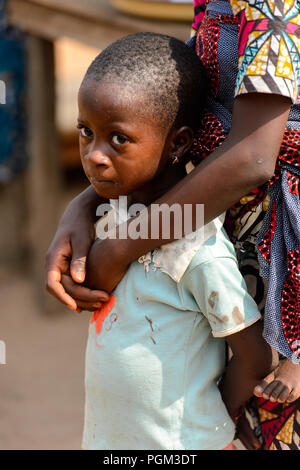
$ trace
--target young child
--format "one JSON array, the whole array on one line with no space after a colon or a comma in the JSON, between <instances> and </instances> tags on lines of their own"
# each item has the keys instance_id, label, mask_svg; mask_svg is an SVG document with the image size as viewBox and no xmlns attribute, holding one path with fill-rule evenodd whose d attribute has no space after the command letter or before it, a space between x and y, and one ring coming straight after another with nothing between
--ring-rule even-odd
<instances>
[{"instance_id":1,"label":"young child","mask_svg":"<svg viewBox=\"0 0 300 470\"><path fill-rule=\"evenodd\" d=\"M178 240L131 264L127 272L106 303L92 315L86 355L86 402L83 447L89 449L223 449L233 442L236 422L255 385L275 366L272 351L262 338L260 316L257 306L248 293L237 265L233 247L216 219L210 226L212 236L205 241L197 239L191 251L186 250L187 240ZM196 54L181 41L163 35L141 33L120 39L104 50L89 67L79 91L79 109L80 151L83 169L98 195L107 200L130 194L132 202L149 204L167 191L185 175L185 165L195 132L199 125L201 106L195 109L193 102L203 103L206 91L203 70ZM89 255L88 284L97 287L97 258L93 259L93 247ZM225 367L225 337L233 353L219 390L218 384ZM63 275L62 284L67 283L68 275Z\"/></svg>"},{"instance_id":2,"label":"young child","mask_svg":"<svg viewBox=\"0 0 300 470\"><path fill-rule=\"evenodd\" d=\"M193 27L195 35L190 45L195 49L205 67L209 84L205 115L191 153L195 165L208 156L195 171L162 197L161 202L185 204L205 203L205 218L208 222L229 207L226 228L238 251L241 273L251 282L250 291L263 312L267 288L259 273L255 243L268 205L267 184L260 186L274 176L275 161L277 156L276 178L272 179L271 200L263 228L258 239L258 247L263 274L271 279L266 305L265 328L267 340L288 358L255 389L255 394L260 397L258 411L265 448L271 449L299 449L300 395L299 334L298 292L299 288L299 238L297 225L299 170L300 110L299 101L299 3L294 0L274 1L194 0L195 16ZM61 286L61 275L69 268L74 281L83 283L85 276L85 261L93 240L93 225L99 198L91 186L68 205L47 256L47 285L50 292L72 309L90 307L104 298L104 292L93 291L72 282ZM98 263L102 268L102 276L98 273L98 286L110 292L119 282L129 263L163 243L172 241L172 234L168 240L107 240L98 246ZM283 225L283 203L292 217ZM231 123L233 101L233 119Z\"/></svg>"}]
</instances>

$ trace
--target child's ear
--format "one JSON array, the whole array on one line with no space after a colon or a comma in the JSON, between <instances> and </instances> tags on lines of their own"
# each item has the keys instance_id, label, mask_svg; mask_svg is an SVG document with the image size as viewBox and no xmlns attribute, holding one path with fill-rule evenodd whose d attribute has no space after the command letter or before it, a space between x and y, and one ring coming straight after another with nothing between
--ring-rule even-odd
<instances>
[{"instance_id":1,"label":"child's ear","mask_svg":"<svg viewBox=\"0 0 300 470\"><path fill-rule=\"evenodd\" d=\"M192 129L188 126L184 126L179 129L172 131L170 137L170 150L169 157L174 163L179 162L188 150L192 143L194 137L194 133Z\"/></svg>"}]
</instances>

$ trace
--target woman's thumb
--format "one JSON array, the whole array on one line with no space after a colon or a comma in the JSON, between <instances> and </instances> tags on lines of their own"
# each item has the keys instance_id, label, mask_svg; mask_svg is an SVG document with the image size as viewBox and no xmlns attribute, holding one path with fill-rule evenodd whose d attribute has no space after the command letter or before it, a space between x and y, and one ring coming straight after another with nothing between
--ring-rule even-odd
<instances>
[{"instance_id":1,"label":"woman's thumb","mask_svg":"<svg viewBox=\"0 0 300 470\"><path fill-rule=\"evenodd\" d=\"M79 256L75 254L73 254L72 259L70 265L70 272L71 276L74 281L75 282L80 283L84 282L86 274L86 264L87 256Z\"/></svg>"}]
</instances>

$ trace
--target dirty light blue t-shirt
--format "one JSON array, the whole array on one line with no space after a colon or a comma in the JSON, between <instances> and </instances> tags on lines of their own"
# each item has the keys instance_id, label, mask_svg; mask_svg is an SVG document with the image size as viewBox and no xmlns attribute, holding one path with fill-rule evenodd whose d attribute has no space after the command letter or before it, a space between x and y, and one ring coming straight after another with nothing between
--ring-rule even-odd
<instances>
[{"instance_id":1,"label":"dirty light blue t-shirt","mask_svg":"<svg viewBox=\"0 0 300 470\"><path fill-rule=\"evenodd\" d=\"M218 390L217 383L224 369L225 361L225 344L224 337L248 327L261 318L256 305L246 290L246 286L238 269L233 247L222 229L201 247L192 259L179 282L175 282L168 274L150 265L148 272L138 260L132 263L127 273L115 290L108 304L99 314L94 314L90 326L86 357L86 398L83 449L171 450L224 449L233 439L235 430Z\"/></svg>"}]
</instances>

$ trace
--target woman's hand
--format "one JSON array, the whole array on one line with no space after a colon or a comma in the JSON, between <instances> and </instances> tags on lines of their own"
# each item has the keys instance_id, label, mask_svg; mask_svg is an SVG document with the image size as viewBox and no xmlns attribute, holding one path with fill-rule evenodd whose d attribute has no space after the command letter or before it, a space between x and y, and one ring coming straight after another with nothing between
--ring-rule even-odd
<instances>
[{"instance_id":1,"label":"woman's hand","mask_svg":"<svg viewBox=\"0 0 300 470\"><path fill-rule=\"evenodd\" d=\"M103 240L97 239L93 244L89 252L87 263L86 285L92 289L100 289L110 293L117 285L121 280L126 272L130 263L126 251L126 241L118 239L107 239Z\"/></svg>"},{"instance_id":2,"label":"woman's hand","mask_svg":"<svg viewBox=\"0 0 300 470\"><path fill-rule=\"evenodd\" d=\"M56 297L61 302L73 310L77 310L78 306L71 294L67 292L62 282L62 275L70 273L72 278L76 283L80 283L84 282L86 273L86 261L89 250L95 239L95 233L94 224L96 220L96 210L101 201L94 191L92 187L89 187L73 200L67 207L60 222L58 229L46 255L46 287L49 293ZM86 292L85 301L90 302L101 302L105 296L102 292L94 293L90 292Z\"/></svg>"},{"instance_id":3,"label":"woman's hand","mask_svg":"<svg viewBox=\"0 0 300 470\"><path fill-rule=\"evenodd\" d=\"M49 293L54 296L72 310L77 310L78 306L73 295L73 293L70 289L66 290L65 286L62 282L62 277L68 273L71 274L70 278L74 284L84 282L86 273L86 261L89 250L94 240L93 225L87 226L83 223L78 224L74 223L71 230L69 224L62 223L59 227L46 255L46 287ZM86 295L84 299L87 302L96 302L102 300L102 293L98 293L91 295Z\"/></svg>"},{"instance_id":4,"label":"woman's hand","mask_svg":"<svg viewBox=\"0 0 300 470\"><path fill-rule=\"evenodd\" d=\"M101 308L102 307L102 303L108 301L110 296L106 292L102 292L97 290L92 290L86 287L81 285L74 282L72 278L69 274L62 274L61 279L61 284L66 293L75 301L76 305L76 310L79 314L83 310L92 312Z\"/></svg>"},{"instance_id":5,"label":"woman's hand","mask_svg":"<svg viewBox=\"0 0 300 470\"><path fill-rule=\"evenodd\" d=\"M64 293L70 297L76 306L75 310L79 313L83 310L92 312L101 308L103 302L109 300L109 295L105 292L111 292L121 280L127 269L127 264L122 266L120 252L119 254L117 247L121 245L119 240L112 240L108 239L104 240L96 240L93 244L89 252L88 259L86 281L84 286L75 282L68 272L61 275L60 285L64 291Z\"/></svg>"}]
</instances>

